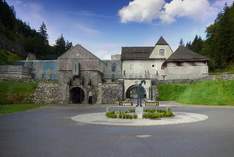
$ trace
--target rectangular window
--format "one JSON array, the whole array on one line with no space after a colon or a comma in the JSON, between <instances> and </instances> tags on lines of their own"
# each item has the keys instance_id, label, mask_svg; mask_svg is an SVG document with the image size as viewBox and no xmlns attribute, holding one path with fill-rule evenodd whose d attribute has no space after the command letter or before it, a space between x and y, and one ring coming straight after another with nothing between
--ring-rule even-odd
<instances>
[{"instance_id":1,"label":"rectangular window","mask_svg":"<svg viewBox=\"0 0 234 157\"><path fill-rule=\"evenodd\" d=\"M159 52L160 56L164 56L165 54L165 50L164 49L160 49Z\"/></svg>"}]
</instances>

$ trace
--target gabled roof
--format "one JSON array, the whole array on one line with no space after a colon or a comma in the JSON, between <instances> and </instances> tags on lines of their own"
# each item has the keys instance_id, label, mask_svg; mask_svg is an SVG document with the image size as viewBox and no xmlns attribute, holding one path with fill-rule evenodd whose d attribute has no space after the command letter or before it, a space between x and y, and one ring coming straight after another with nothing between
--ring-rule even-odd
<instances>
[{"instance_id":1,"label":"gabled roof","mask_svg":"<svg viewBox=\"0 0 234 157\"><path fill-rule=\"evenodd\" d=\"M156 45L168 45L168 44L165 39L161 36L159 40L157 41Z\"/></svg>"},{"instance_id":2,"label":"gabled roof","mask_svg":"<svg viewBox=\"0 0 234 157\"><path fill-rule=\"evenodd\" d=\"M207 61L208 59L208 58L203 56L199 54L194 52L186 47L182 46L179 46L177 50L166 60L166 62L179 61Z\"/></svg>"},{"instance_id":3,"label":"gabled roof","mask_svg":"<svg viewBox=\"0 0 234 157\"><path fill-rule=\"evenodd\" d=\"M83 45L78 44L76 45L75 46L71 48L60 56L59 55L58 59L70 59L68 58L72 59L76 58L81 59L96 59L100 61L102 60L100 59L91 52L82 46ZM77 55L78 54L80 55Z\"/></svg>"},{"instance_id":4,"label":"gabled roof","mask_svg":"<svg viewBox=\"0 0 234 157\"><path fill-rule=\"evenodd\" d=\"M122 47L121 60L144 60L149 59L149 57L154 48L155 47Z\"/></svg>"}]
</instances>

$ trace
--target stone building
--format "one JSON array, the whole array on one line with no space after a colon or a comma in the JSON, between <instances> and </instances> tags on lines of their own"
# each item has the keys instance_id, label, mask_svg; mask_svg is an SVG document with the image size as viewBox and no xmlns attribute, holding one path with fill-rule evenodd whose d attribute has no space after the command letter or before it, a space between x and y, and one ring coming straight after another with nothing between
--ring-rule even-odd
<instances>
[{"instance_id":1,"label":"stone building","mask_svg":"<svg viewBox=\"0 0 234 157\"><path fill-rule=\"evenodd\" d=\"M122 51L121 54L113 55L111 60L101 60L88 50L80 45L76 45L63 54L56 60L31 60L21 61L15 66L0 66L1 77L9 78L7 77L23 78L27 77L38 80L58 80L58 90L57 90L59 101L53 100L53 102L72 103L88 103L88 95L92 92L92 102L100 104L105 103L110 104L118 100L129 98L134 98L136 95L136 84L139 84L143 80L145 80L145 84L143 84L145 91L145 98L154 100L157 94L157 85L159 81L188 80L192 80L204 78L208 76L208 71L207 58L190 50L186 47L180 46L174 53L170 46L162 36L153 47L122 47ZM54 89L50 91L55 91Z\"/></svg>"},{"instance_id":2,"label":"stone building","mask_svg":"<svg viewBox=\"0 0 234 157\"><path fill-rule=\"evenodd\" d=\"M159 80L174 80L199 79L208 76L208 67L207 63L208 59L192 51L187 48L180 46L174 53L169 45L162 36L155 45L156 46L150 47L123 47L121 56L122 66L122 74L124 82L124 98L133 98L136 94L136 86L141 80L145 80L147 82L144 84L145 92L145 98L151 99L155 99L155 87Z\"/></svg>"},{"instance_id":3,"label":"stone building","mask_svg":"<svg viewBox=\"0 0 234 157\"><path fill-rule=\"evenodd\" d=\"M166 80L172 80L191 79L198 79L209 76L208 75L208 58L205 57L199 54L195 53L187 48L182 46L180 46L167 60L163 63L162 68L163 69L165 74L163 79Z\"/></svg>"},{"instance_id":4,"label":"stone building","mask_svg":"<svg viewBox=\"0 0 234 157\"><path fill-rule=\"evenodd\" d=\"M98 95L97 90L98 92L98 85L102 83L103 74L104 66L104 62L97 57L89 51L80 45L75 45L77 46L73 47L61 56L58 59L58 78L62 94L62 100L66 103L87 103L88 101L88 92L92 92L93 96L93 102L96 103Z\"/></svg>"}]
</instances>

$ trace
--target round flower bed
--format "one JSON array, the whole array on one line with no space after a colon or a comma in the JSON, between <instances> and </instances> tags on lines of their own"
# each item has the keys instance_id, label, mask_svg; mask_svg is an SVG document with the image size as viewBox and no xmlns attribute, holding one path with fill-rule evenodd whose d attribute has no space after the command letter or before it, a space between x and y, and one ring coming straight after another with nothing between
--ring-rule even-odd
<instances>
[{"instance_id":1,"label":"round flower bed","mask_svg":"<svg viewBox=\"0 0 234 157\"><path fill-rule=\"evenodd\" d=\"M148 110L144 110L143 117L143 118L148 119L158 119L168 117L173 117L174 115L172 111L171 110L171 109L160 110L152 109L146 109ZM116 118L123 119L137 119L137 115L136 115L134 110L130 110L128 111L124 111L126 112L120 111L116 111L106 112L106 116L109 118L118 119Z\"/></svg>"}]
</instances>

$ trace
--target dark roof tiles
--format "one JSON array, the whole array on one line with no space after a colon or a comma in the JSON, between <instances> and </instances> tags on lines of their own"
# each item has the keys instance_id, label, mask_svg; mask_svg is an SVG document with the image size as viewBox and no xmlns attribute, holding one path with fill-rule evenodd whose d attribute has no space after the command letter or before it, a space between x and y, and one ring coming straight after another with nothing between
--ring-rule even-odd
<instances>
[{"instance_id":1,"label":"dark roof tiles","mask_svg":"<svg viewBox=\"0 0 234 157\"><path fill-rule=\"evenodd\" d=\"M199 54L194 52L186 47L182 46L179 46L177 50L167 59L167 62L172 61L206 61L209 59Z\"/></svg>"},{"instance_id":2,"label":"dark roof tiles","mask_svg":"<svg viewBox=\"0 0 234 157\"><path fill-rule=\"evenodd\" d=\"M121 58L123 60L144 60L149 59L149 57L154 48L155 47L122 47L122 51Z\"/></svg>"},{"instance_id":3,"label":"dark roof tiles","mask_svg":"<svg viewBox=\"0 0 234 157\"><path fill-rule=\"evenodd\" d=\"M157 41L156 45L168 45L168 44L165 39L161 36L159 40Z\"/></svg>"}]
</instances>

